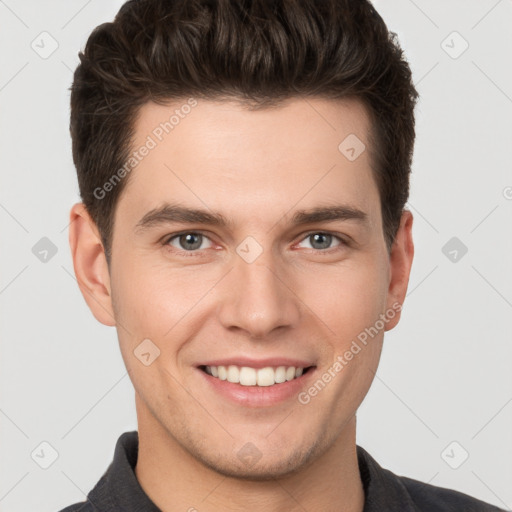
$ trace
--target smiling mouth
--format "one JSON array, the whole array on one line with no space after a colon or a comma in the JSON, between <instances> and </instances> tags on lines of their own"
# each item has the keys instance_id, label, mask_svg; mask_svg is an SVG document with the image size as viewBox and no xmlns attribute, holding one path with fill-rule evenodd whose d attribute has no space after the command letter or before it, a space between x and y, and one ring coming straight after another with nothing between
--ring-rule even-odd
<instances>
[{"instance_id":1,"label":"smiling mouth","mask_svg":"<svg viewBox=\"0 0 512 512\"><path fill-rule=\"evenodd\" d=\"M215 378L244 386L265 387L281 384L299 378L315 367L312 366L306 367L283 366L258 368L258 369L245 366L237 366L233 365L225 366L207 366L203 365L199 367L202 371Z\"/></svg>"}]
</instances>

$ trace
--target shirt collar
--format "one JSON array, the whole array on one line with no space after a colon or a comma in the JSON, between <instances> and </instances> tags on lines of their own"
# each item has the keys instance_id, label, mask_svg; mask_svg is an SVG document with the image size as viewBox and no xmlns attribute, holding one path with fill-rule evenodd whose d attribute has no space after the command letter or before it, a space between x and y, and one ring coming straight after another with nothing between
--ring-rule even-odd
<instances>
[{"instance_id":1,"label":"shirt collar","mask_svg":"<svg viewBox=\"0 0 512 512\"><path fill-rule=\"evenodd\" d=\"M407 490L397 475L386 469L382 468L370 454L360 446L357 446L358 463L365 492L365 503L363 512L389 512L399 510L402 512L420 512L412 500Z\"/></svg>"},{"instance_id":2,"label":"shirt collar","mask_svg":"<svg viewBox=\"0 0 512 512\"><path fill-rule=\"evenodd\" d=\"M127 511L161 512L159 508L152 502L140 485L134 473L138 455L138 431L124 432L117 441L113 461L98 483L89 494L89 501L100 510L111 512L120 510ZM363 512L389 512L399 510L403 512L418 512L419 510L414 504L408 492L398 477L390 471L381 467L361 446L357 446L358 463L365 494L365 503Z\"/></svg>"},{"instance_id":3,"label":"shirt collar","mask_svg":"<svg viewBox=\"0 0 512 512\"><path fill-rule=\"evenodd\" d=\"M151 501L140 485L135 475L135 470L138 454L138 431L124 432L119 438L116 444L113 461L95 487L89 494L88 498L99 510L107 512L121 511L132 512L162 512L159 508Z\"/></svg>"}]
</instances>

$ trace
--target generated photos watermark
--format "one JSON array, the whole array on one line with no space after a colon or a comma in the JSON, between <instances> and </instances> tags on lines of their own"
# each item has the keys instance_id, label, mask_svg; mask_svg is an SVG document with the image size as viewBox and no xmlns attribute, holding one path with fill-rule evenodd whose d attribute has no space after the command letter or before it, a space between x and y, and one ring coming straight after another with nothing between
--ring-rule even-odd
<instances>
[{"instance_id":1,"label":"generated photos watermark","mask_svg":"<svg viewBox=\"0 0 512 512\"><path fill-rule=\"evenodd\" d=\"M150 151L157 147L159 143L163 141L164 137L172 131L191 111L198 104L197 100L193 98L189 98L179 109L175 109L173 114L167 120L162 122L152 130L151 134L146 137L145 143L136 150L134 150L123 166L116 171L102 186L94 189L93 194L96 199L101 200L119 184L123 178L127 176L145 157L149 155Z\"/></svg>"},{"instance_id":2,"label":"generated photos watermark","mask_svg":"<svg viewBox=\"0 0 512 512\"><path fill-rule=\"evenodd\" d=\"M305 405L309 403L318 393L324 389L329 382L331 382L368 343L369 339L373 339L385 326L392 319L401 311L402 306L399 302L395 302L391 307L379 315L379 319L371 326L366 328L358 334L357 340L352 340L350 348L345 351L342 355L338 355L335 361L315 382L312 386L298 394L298 400L300 404Z\"/></svg>"}]
</instances>

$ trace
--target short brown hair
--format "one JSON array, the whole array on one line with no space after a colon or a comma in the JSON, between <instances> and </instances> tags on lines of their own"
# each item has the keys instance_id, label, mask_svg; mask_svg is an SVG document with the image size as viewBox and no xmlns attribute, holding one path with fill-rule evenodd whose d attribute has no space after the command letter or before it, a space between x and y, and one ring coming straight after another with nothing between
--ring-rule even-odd
<instances>
[{"instance_id":1,"label":"short brown hair","mask_svg":"<svg viewBox=\"0 0 512 512\"><path fill-rule=\"evenodd\" d=\"M141 106L150 100L162 104L192 96L203 99L237 100L254 109L275 106L285 99L303 96L313 96L331 99L356 98L367 108L372 124L370 153L373 171L380 194L385 240L390 251L409 192L409 177L415 136L414 109L418 94L412 82L411 71L394 33L389 32L384 22L368 0L130 0L121 7L113 22L104 23L95 28L88 39L72 82L70 127L73 157L77 172L81 198L99 230L108 262L110 257L115 207L128 177L124 179L101 198L95 192L129 159L135 120Z\"/></svg>"}]
</instances>

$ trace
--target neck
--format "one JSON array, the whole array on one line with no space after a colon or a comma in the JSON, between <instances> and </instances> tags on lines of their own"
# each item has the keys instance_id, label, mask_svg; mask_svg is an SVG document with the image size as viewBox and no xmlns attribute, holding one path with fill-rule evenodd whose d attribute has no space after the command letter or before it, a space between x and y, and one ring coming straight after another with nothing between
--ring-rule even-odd
<instances>
[{"instance_id":1,"label":"neck","mask_svg":"<svg viewBox=\"0 0 512 512\"><path fill-rule=\"evenodd\" d=\"M296 473L269 481L250 481L224 476L203 465L188 452L149 414L139 414L143 405L138 403L138 419L139 449L135 475L144 491L159 509L165 512L180 510L201 512L206 511L211 512L249 510L256 512L302 512L306 510L336 510L342 512L362 512L364 507L364 491L358 466L355 437L356 417L352 418L332 445L317 459Z\"/></svg>"}]
</instances>

